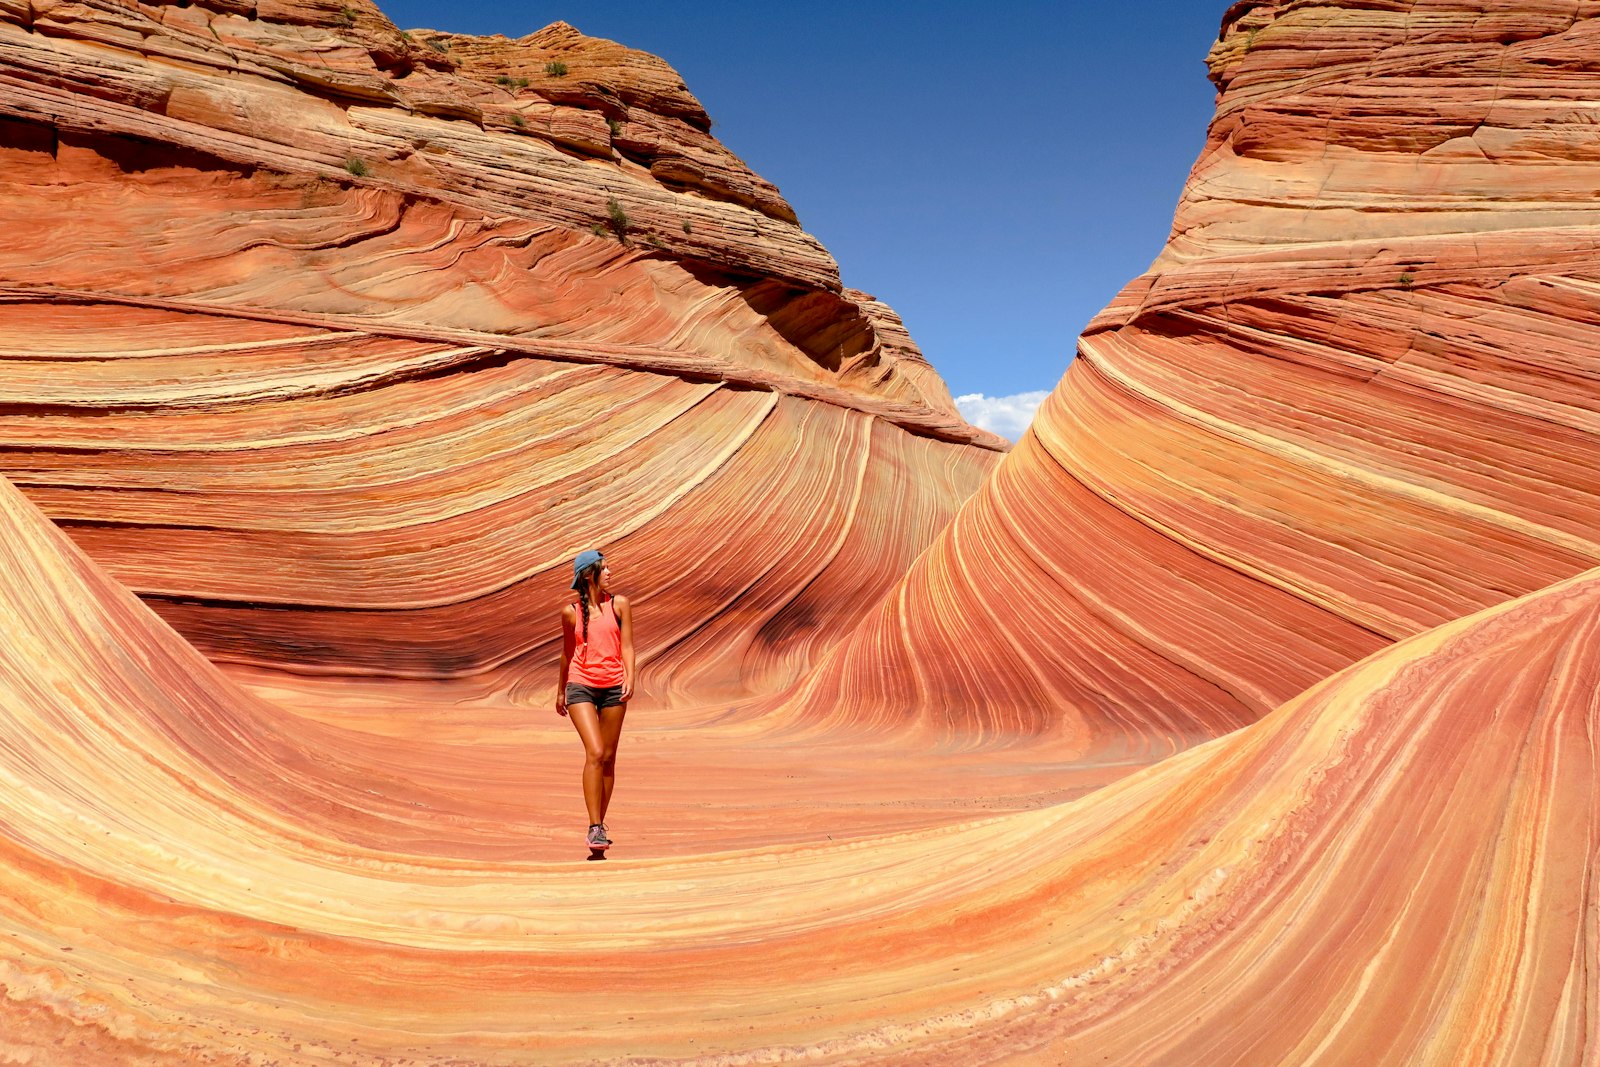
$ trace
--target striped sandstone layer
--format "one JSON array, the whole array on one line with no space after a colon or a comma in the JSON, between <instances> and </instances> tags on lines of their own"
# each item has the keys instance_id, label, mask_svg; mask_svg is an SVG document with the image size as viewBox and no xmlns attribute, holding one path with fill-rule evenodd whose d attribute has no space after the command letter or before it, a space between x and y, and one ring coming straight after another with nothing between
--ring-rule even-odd
<instances>
[{"instance_id":1,"label":"striped sandstone layer","mask_svg":"<svg viewBox=\"0 0 1600 1067\"><path fill-rule=\"evenodd\" d=\"M25 491L0 486L0 1057L43 1067L311 1064L429 1067L544 1063L1371 1064L1387 1067L1588 1067L1599 1059L1600 576L1595 549L1596 264L1583 101L1594 99L1592 4L1352 3L1234 5L1212 63L1224 96L1166 254L1098 320L1035 427L941 535L936 528L997 454L924 398L748 337L802 337L841 298L873 323L880 368L894 368L888 313L808 275L802 238L708 256L595 237L579 223L503 221L418 185L393 203L376 164L328 201L253 167L246 173L74 131L40 142L38 108L12 123L1 175L34 199L4 217L30 250L0 249L10 277L0 454ZM570 863L576 764L571 727L528 706L548 679L547 614L561 583L558 523L584 534L584 499L635 502L647 525L611 550L650 618L650 696L630 716L612 862ZM371 9L228 3L166 8L0 1L0 43L118 69L185 77L199 64L166 21L289 40L243 76L474 128L458 87L399 106L364 97ZM707 187L668 191L790 227L756 182L700 161ZM494 86L496 46L452 38L423 75ZM660 466L626 470L571 428L621 410L646 444L622 452ZM761 277L806 294L790 314L729 281L729 257L762 255ZM577 75L582 42L555 26L505 90L561 54ZM0 69L0 87L53 86L75 68L53 58ZM1421 147L1440 114L1472 116L1482 115L1447 152ZM682 165L633 160L595 165L682 187ZM454 603L498 558L513 584ZM1083 798L1083 781L1187 749ZM525 300L573 309L526 334ZM185 574L242 592L141 588ZM375 677L283 675L262 662ZM797 678L792 697L736 704ZM510 284L506 258L546 279ZM104 210L65 216L62 192ZM1015 582L1039 591L1000 615ZM101 115L107 90L71 114Z\"/></svg>"},{"instance_id":2,"label":"striped sandstone layer","mask_svg":"<svg viewBox=\"0 0 1600 1067\"><path fill-rule=\"evenodd\" d=\"M1600 1053L1596 1000L1600 840L1600 570L1414 637L1349 668L1255 724L1075 801L1035 811L836 843L818 841L595 865L449 856L436 847L359 846L356 835L405 840L420 820L447 837L452 827L391 794L328 795L317 762L257 728L269 714L83 555L12 488L0 482L0 616L13 643L0 664L0 849L5 859L0 908L0 1052L31 1064L260 1064L785 1063L1304 1063L1585 1065ZM287 796L301 808L340 806L319 830L272 803Z\"/></svg>"},{"instance_id":3,"label":"striped sandstone layer","mask_svg":"<svg viewBox=\"0 0 1600 1067\"><path fill-rule=\"evenodd\" d=\"M397 30L370 4L84 2L0 4L0 298L0 469L94 556L214 658L316 671L432 678L496 671L505 686L549 688L555 652L548 630L578 548L604 544L639 608L649 689L665 700L749 695L787 685L889 585L990 469L1006 443L966 424L890 308L839 283L837 267L773 188L709 136L710 119L665 62L558 24L516 42Z\"/></svg>"},{"instance_id":4,"label":"striped sandstone layer","mask_svg":"<svg viewBox=\"0 0 1600 1067\"><path fill-rule=\"evenodd\" d=\"M958 736L1075 731L1086 751L1155 750L1220 734L1254 719L1332 672L1401 638L1600 565L1600 116L1600 3L1571 1L1443 0L1423 3L1237 3L1209 60L1220 95L1209 136L1179 205L1169 246L1085 331L1075 360L1022 441L880 609L806 683L799 710L812 723L903 722L906 692L919 696L916 714Z\"/></svg>"}]
</instances>

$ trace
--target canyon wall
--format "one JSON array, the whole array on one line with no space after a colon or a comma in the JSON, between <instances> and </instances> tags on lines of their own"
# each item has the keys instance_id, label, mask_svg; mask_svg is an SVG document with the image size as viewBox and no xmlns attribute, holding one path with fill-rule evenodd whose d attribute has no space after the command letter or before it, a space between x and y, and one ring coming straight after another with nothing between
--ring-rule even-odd
<instances>
[{"instance_id":1,"label":"canyon wall","mask_svg":"<svg viewBox=\"0 0 1600 1067\"><path fill-rule=\"evenodd\" d=\"M963 425L888 308L847 289L778 195L709 139L703 113L665 65L558 25L515 44L393 28L371 6L219 0L206 5L0 1L0 210L19 242L0 247L0 627L0 1058L50 1067L117 1065L908 1064L1370 1064L1385 1067L1588 1067L1600 1059L1600 765L1600 501L1599 2L1461 0L1235 3L1210 58L1219 107L1163 254L1086 331L1076 361L1015 451ZM647 693L630 711L611 862L578 863L577 745L567 722L533 713L569 552L601 538L648 620Z\"/></svg>"},{"instance_id":2,"label":"canyon wall","mask_svg":"<svg viewBox=\"0 0 1600 1067\"><path fill-rule=\"evenodd\" d=\"M851 719L894 725L910 714L954 735L1070 732L1093 751L1189 743L1248 723L1328 674L1396 640L1600 565L1600 177L1593 57L1600 45L1600 4L1459 2L1409 4L1235 3L1208 62L1221 95L1205 146L1184 192L1167 249L1084 332L1075 361L1014 451L878 611L807 681L799 712L816 724Z\"/></svg>"},{"instance_id":3,"label":"canyon wall","mask_svg":"<svg viewBox=\"0 0 1600 1067\"><path fill-rule=\"evenodd\" d=\"M787 843L595 865L465 853L473 834L424 804L417 782L337 778L338 752L315 752L274 708L240 689L88 558L13 488L0 482L0 616L11 644L0 662L0 855L5 859L0 908L0 1054L45 1067L101 1063L476 1065L544 1063L819 1064L1290 1063L1588 1065L1597 1053L1595 857L1600 850L1600 569L1410 638L1330 678L1260 721L1068 804L849 840ZM504 725L439 750L459 765L513 733ZM902 762L941 765L948 756L903 750ZM710 803L707 786L680 788L686 805ZM792 800L796 817L818 804L815 793Z\"/></svg>"},{"instance_id":4,"label":"canyon wall","mask_svg":"<svg viewBox=\"0 0 1600 1067\"><path fill-rule=\"evenodd\" d=\"M517 690L553 679L555 620L578 549L603 546L639 608L648 686L665 700L689 688L713 700L787 685L842 631L822 621L863 614L990 470L1006 442L968 426L890 308L840 284L836 265L777 192L710 136L710 118L664 61L558 24L518 41L398 30L371 4L93 2L0 5L0 361L0 469L94 556L213 657L306 670L439 678L497 670Z\"/></svg>"}]
</instances>

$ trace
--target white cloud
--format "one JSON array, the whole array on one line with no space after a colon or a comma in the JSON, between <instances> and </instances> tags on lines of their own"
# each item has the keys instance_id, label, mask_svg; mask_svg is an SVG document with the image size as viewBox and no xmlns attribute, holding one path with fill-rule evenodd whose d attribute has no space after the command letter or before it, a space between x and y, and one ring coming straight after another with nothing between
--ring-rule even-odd
<instances>
[{"instance_id":1,"label":"white cloud","mask_svg":"<svg viewBox=\"0 0 1600 1067\"><path fill-rule=\"evenodd\" d=\"M998 434L1014 441L1018 440L1031 422L1038 407L1049 394L1045 389L1004 396L992 397L979 393L964 394L955 398L956 405L964 418L971 424Z\"/></svg>"}]
</instances>

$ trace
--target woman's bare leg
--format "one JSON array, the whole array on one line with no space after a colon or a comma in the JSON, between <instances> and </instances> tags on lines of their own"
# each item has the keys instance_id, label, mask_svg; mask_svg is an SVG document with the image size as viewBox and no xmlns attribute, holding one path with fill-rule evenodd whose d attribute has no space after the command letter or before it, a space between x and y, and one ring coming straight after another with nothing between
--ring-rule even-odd
<instances>
[{"instance_id":1,"label":"woman's bare leg","mask_svg":"<svg viewBox=\"0 0 1600 1067\"><path fill-rule=\"evenodd\" d=\"M584 745L585 761L582 777L583 792L590 825L602 823L604 815L604 798L608 791L604 785L605 749L600 716L592 702L567 705L568 713Z\"/></svg>"},{"instance_id":2,"label":"woman's bare leg","mask_svg":"<svg viewBox=\"0 0 1600 1067\"><path fill-rule=\"evenodd\" d=\"M604 822L614 787L616 755L626 711L626 704L604 708L599 711L599 728L602 746L602 784L599 807L601 818L597 821Z\"/></svg>"}]
</instances>

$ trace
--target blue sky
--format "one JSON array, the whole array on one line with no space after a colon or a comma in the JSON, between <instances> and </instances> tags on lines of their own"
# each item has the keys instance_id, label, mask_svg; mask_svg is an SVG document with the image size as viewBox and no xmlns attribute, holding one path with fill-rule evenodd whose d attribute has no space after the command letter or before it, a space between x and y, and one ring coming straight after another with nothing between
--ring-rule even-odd
<instances>
[{"instance_id":1,"label":"blue sky","mask_svg":"<svg viewBox=\"0 0 1600 1067\"><path fill-rule=\"evenodd\" d=\"M1215 98L1203 64L1227 0L1064 0L774 3L613 0L604 3L378 0L399 26L518 37L561 18L585 32L660 55L673 65L713 117L716 136L783 192L802 221L838 258L845 282L893 305L954 393L1005 397L1051 389L1065 370L1080 328L1162 249L1182 185L1202 143Z\"/></svg>"}]
</instances>

